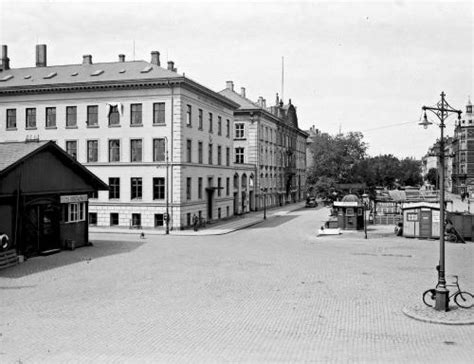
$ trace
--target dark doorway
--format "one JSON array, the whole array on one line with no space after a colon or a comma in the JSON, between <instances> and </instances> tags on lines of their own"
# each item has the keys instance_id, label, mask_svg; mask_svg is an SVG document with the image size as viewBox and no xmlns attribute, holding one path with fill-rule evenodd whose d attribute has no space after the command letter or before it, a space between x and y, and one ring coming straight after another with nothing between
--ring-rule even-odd
<instances>
[{"instance_id":1,"label":"dark doorway","mask_svg":"<svg viewBox=\"0 0 474 364\"><path fill-rule=\"evenodd\" d=\"M233 203L234 209L234 215L237 215L238 213L238 192L234 192L234 205Z\"/></svg>"},{"instance_id":2,"label":"dark doorway","mask_svg":"<svg viewBox=\"0 0 474 364\"><path fill-rule=\"evenodd\" d=\"M33 256L48 250L60 248L59 239L59 224L60 218L59 207L52 203L38 203L40 204L31 205L26 207L23 217L23 228L22 230L24 251L27 256Z\"/></svg>"},{"instance_id":3,"label":"dark doorway","mask_svg":"<svg viewBox=\"0 0 474 364\"><path fill-rule=\"evenodd\" d=\"M212 220L213 218L213 201L214 189L208 189L206 190L207 194L207 217L208 221Z\"/></svg>"},{"instance_id":4,"label":"dark doorway","mask_svg":"<svg viewBox=\"0 0 474 364\"><path fill-rule=\"evenodd\" d=\"M430 238L431 236L432 215L431 211L421 211L420 214L420 237L423 237Z\"/></svg>"}]
</instances>

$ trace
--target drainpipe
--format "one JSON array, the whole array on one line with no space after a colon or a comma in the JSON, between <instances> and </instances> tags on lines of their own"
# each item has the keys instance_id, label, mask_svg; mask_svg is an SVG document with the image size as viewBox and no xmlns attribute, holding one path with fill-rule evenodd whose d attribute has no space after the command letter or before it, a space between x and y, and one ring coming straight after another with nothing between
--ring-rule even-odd
<instances>
[{"instance_id":1,"label":"drainpipe","mask_svg":"<svg viewBox=\"0 0 474 364\"><path fill-rule=\"evenodd\" d=\"M170 142L171 148L170 147L171 153L171 169L170 173L171 175L170 180L173 181L173 170L174 172L173 163L173 144L174 140L173 136L174 118L174 87L170 82L168 79L168 85L171 89L171 121L170 125L171 129L171 138ZM171 205L170 210L171 208L171 211L169 217L169 222L172 228L173 226L173 218L172 220L173 214L173 184L172 182L169 189L171 193L170 199Z\"/></svg>"}]
</instances>

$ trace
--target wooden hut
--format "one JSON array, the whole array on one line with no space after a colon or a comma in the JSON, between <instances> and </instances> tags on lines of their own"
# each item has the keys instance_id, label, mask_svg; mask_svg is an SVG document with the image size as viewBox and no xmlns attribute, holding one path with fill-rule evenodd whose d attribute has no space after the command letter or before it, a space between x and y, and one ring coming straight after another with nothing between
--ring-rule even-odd
<instances>
[{"instance_id":1,"label":"wooden hut","mask_svg":"<svg viewBox=\"0 0 474 364\"><path fill-rule=\"evenodd\" d=\"M423 202L415 202L411 203L407 203L402 206L403 218L403 236L414 238L431 238L438 239L440 234L440 207L439 203Z\"/></svg>"}]
</instances>

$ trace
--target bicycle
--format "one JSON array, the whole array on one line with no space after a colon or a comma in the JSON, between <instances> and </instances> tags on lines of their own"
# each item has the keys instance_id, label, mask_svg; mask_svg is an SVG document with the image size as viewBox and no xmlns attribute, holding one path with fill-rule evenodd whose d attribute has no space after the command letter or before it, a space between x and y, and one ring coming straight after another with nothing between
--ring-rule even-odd
<instances>
[{"instance_id":1,"label":"bicycle","mask_svg":"<svg viewBox=\"0 0 474 364\"><path fill-rule=\"evenodd\" d=\"M455 287L458 289L455 292L449 295L449 301L452 298L457 305L462 308L471 308L474 304L474 295L466 291L461 291L459 284L457 275L450 275L449 278L453 278L454 280L452 284L446 284L446 286ZM433 307L436 300L436 289L439 285L439 282L434 289L429 289L424 292L422 297L425 304L429 307ZM439 266L436 267L439 273Z\"/></svg>"}]
</instances>

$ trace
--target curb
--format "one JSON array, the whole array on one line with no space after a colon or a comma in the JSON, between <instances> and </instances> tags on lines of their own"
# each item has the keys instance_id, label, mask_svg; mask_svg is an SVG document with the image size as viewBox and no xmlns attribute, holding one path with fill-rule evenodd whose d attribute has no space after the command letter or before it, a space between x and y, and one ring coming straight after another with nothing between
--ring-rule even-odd
<instances>
[{"instance_id":1,"label":"curb","mask_svg":"<svg viewBox=\"0 0 474 364\"><path fill-rule=\"evenodd\" d=\"M450 325L474 325L474 309L463 309L456 306L450 306L450 311L446 312L433 310L435 309L424 305L415 305L413 306L407 306L402 308L402 312L408 317L419 321L437 324Z\"/></svg>"}]
</instances>

